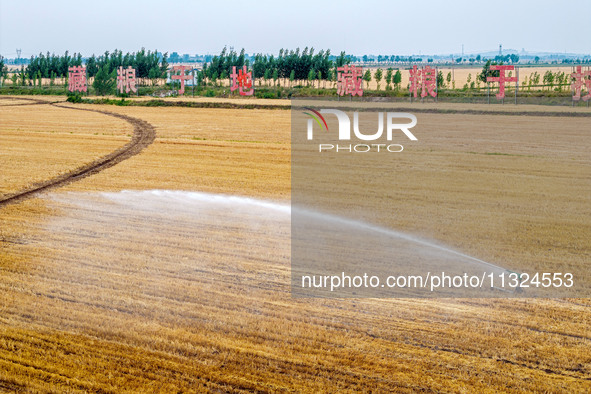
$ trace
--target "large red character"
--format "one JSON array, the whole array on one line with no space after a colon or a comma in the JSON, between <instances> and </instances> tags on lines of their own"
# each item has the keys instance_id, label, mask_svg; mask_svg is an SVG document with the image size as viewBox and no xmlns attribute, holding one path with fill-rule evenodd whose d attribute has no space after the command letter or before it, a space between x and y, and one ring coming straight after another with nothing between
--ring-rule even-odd
<instances>
[{"instance_id":1,"label":"large red character","mask_svg":"<svg viewBox=\"0 0 591 394\"><path fill-rule=\"evenodd\" d=\"M71 92L79 91L80 92L87 92L87 87L86 68L83 66L77 66L73 67L68 67L68 90Z\"/></svg>"},{"instance_id":2,"label":"large red character","mask_svg":"<svg viewBox=\"0 0 591 394\"><path fill-rule=\"evenodd\" d=\"M433 98L437 96L436 85L437 87L437 78L436 69L429 67L431 66L425 66L422 71L422 88L421 97L423 98L430 94Z\"/></svg>"},{"instance_id":3,"label":"large red character","mask_svg":"<svg viewBox=\"0 0 591 394\"><path fill-rule=\"evenodd\" d=\"M417 65L414 65L412 69L409 70L410 75L409 76L409 90L411 94L411 96L418 97L418 93L417 92L420 86L422 81L421 78L422 70L418 69Z\"/></svg>"},{"instance_id":4,"label":"large red character","mask_svg":"<svg viewBox=\"0 0 591 394\"><path fill-rule=\"evenodd\" d=\"M509 77L505 76L505 71L510 71L514 70L514 65L491 65L489 70L499 70L499 77L487 77L487 82L499 82L499 92L496 96L497 99L503 99L505 96L505 82L517 82L517 76Z\"/></svg>"},{"instance_id":5,"label":"large red character","mask_svg":"<svg viewBox=\"0 0 591 394\"><path fill-rule=\"evenodd\" d=\"M180 80L180 82L181 86L178 92L181 95L183 95L185 91L185 80L193 79L191 75L185 75L185 71L191 69L187 66L181 66L183 65L179 66L173 66L171 77L172 80ZM176 71L180 71L180 73L176 75Z\"/></svg>"},{"instance_id":6,"label":"large red character","mask_svg":"<svg viewBox=\"0 0 591 394\"><path fill-rule=\"evenodd\" d=\"M418 90L421 90L421 98L431 95L433 97L437 97L437 74L436 69L429 66L426 66L420 69L415 64L412 69L409 70L409 89L411 96L418 97Z\"/></svg>"},{"instance_id":7,"label":"large red character","mask_svg":"<svg viewBox=\"0 0 591 394\"><path fill-rule=\"evenodd\" d=\"M244 65L240 71L236 74L236 66L233 66L231 75L232 81L231 90L232 92L238 89L241 96L252 96L254 92L252 78L252 72L250 71L247 72L247 67Z\"/></svg>"},{"instance_id":8,"label":"large red character","mask_svg":"<svg viewBox=\"0 0 591 394\"><path fill-rule=\"evenodd\" d=\"M117 70L117 90L121 93L128 93L131 91L137 94L136 81L136 70L130 66L125 70L121 65Z\"/></svg>"},{"instance_id":9,"label":"large red character","mask_svg":"<svg viewBox=\"0 0 591 394\"><path fill-rule=\"evenodd\" d=\"M583 72L580 65L576 67L576 71L571 74L572 80L571 84L571 88L573 91L573 100L578 102L581 98L582 87L585 86L588 94L582 97L583 101L591 100L591 70Z\"/></svg>"},{"instance_id":10,"label":"large red character","mask_svg":"<svg viewBox=\"0 0 591 394\"><path fill-rule=\"evenodd\" d=\"M361 97L363 95L362 80L362 68L360 67L345 65L345 66L337 68L337 93L340 97L346 94L350 94L353 96L357 95Z\"/></svg>"}]
</instances>

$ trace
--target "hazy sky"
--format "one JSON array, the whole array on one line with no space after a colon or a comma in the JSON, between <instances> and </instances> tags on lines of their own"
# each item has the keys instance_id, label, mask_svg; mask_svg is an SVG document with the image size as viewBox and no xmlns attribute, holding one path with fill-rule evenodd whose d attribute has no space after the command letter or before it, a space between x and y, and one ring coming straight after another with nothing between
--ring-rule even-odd
<instances>
[{"instance_id":1,"label":"hazy sky","mask_svg":"<svg viewBox=\"0 0 591 394\"><path fill-rule=\"evenodd\" d=\"M477 1L473 0L441 1L432 0L376 1L311 1L307 0L281 1L201 1L107 0L88 1L52 0L47 1L17 0L0 0L0 55L15 58L16 48L22 49L22 58L48 51L62 54L66 49L86 56L116 49L135 51L142 47L163 51L196 54L217 54L225 45L245 49L247 53L261 52L277 53L279 49L312 46L317 50L330 48L334 54L343 50L352 54L428 54L461 53L462 43L466 53L497 50L500 43L507 49L582 53L591 54L591 0L570 0L566 2L551 0L522 1L518 0Z\"/></svg>"}]
</instances>

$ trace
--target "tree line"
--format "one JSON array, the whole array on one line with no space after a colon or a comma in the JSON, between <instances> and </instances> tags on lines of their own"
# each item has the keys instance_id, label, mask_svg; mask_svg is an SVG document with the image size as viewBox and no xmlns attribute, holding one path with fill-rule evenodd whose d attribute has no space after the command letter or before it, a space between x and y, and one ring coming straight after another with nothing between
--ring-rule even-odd
<instances>
[{"instance_id":1,"label":"tree line","mask_svg":"<svg viewBox=\"0 0 591 394\"><path fill-rule=\"evenodd\" d=\"M169 65L167 59L167 53L162 54L157 51L147 51L143 48L136 52L123 54L122 50L106 51L103 55L97 56L93 55L84 61L80 53L74 53L71 56L67 50L64 55L46 54L41 53L37 56L31 56L27 71L29 78L63 78L68 76L68 67L86 65L87 77L93 77L98 73L100 69L105 68L105 72L109 74L114 70L120 66L126 67L130 66L136 69L136 77L141 78L148 78L152 79L165 77Z\"/></svg>"},{"instance_id":2,"label":"tree line","mask_svg":"<svg viewBox=\"0 0 591 394\"><path fill-rule=\"evenodd\" d=\"M299 48L295 50L280 49L278 56L259 53L255 55L252 64L253 78L269 80L276 80L280 78L292 80L309 80L313 72L314 79L323 80L329 80L336 75L335 67L340 67L351 62L351 57L343 52L338 56L332 56L330 50L322 50L315 54L315 49L306 47L302 52ZM231 75L233 65L238 70L245 65L250 68L250 61L243 48L238 55L236 51L224 48L219 55L213 57L211 62L203 64L202 77L208 79L213 82L226 79Z\"/></svg>"},{"instance_id":3,"label":"tree line","mask_svg":"<svg viewBox=\"0 0 591 394\"><path fill-rule=\"evenodd\" d=\"M243 48L239 53L231 49L223 48L219 55L212 56L209 62L204 63L202 70L196 73L198 85L214 85L230 78L233 66L240 70L244 65L253 72L253 77L259 84L263 81L276 85L279 79L288 80L291 87L293 81L304 82L309 86L320 86L322 81L325 85L334 86L338 67L351 63L356 58L343 52L336 56L332 55L329 49L317 52L312 48L307 47L302 51L298 48L294 50L281 49L277 56L259 53L249 56ZM149 78L154 86L158 80L166 78L169 65L167 53L142 49L136 52L124 54L121 50L107 51L103 55L83 58L80 53L70 54L67 50L63 56L48 53L31 57L28 67L21 66L20 70L12 74L12 84L41 86L41 78L49 78L52 86L55 78L67 78L69 67L86 65L87 77L94 77L97 91L110 93L116 80L116 69L121 66L126 68L130 66L136 70L136 78ZM548 69L543 76L535 73L529 77L524 77L520 82L521 87L529 89L541 86L559 91L567 88L571 81L570 74L566 72L551 73ZM485 61L481 72L469 77L463 89L479 89L481 81L486 83L487 77L498 76L499 72L489 68L496 64L516 64L519 60L518 55L506 55L491 59L475 59ZM386 90L401 89L401 70L390 67L386 69L379 68L373 72L366 68L362 77L366 84L375 79L379 91L381 81L385 81ZM455 84L450 73L445 77L440 70L437 76L438 87L455 89ZM0 76L3 81L6 77L6 59L0 56ZM543 85L538 84L543 80Z\"/></svg>"}]
</instances>

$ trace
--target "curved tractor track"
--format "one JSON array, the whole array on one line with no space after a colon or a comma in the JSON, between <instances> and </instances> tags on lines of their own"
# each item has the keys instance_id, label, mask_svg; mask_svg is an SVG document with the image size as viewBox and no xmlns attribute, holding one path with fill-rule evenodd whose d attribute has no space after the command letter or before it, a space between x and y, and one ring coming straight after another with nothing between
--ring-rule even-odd
<instances>
[{"instance_id":1,"label":"curved tractor track","mask_svg":"<svg viewBox=\"0 0 591 394\"><path fill-rule=\"evenodd\" d=\"M121 119L133 125L134 131L132 138L127 144L105 156L87 164L54 178L41 182L35 184L29 188L15 193L0 197L0 208L8 204L18 202L34 196L39 193L68 184L98 173L140 153L144 149L154 142L155 136L155 130L153 126L144 120L124 115L106 111L83 108L77 108L41 100L29 99L37 104L43 104L52 105L57 107L82 111L96 112Z\"/></svg>"}]
</instances>

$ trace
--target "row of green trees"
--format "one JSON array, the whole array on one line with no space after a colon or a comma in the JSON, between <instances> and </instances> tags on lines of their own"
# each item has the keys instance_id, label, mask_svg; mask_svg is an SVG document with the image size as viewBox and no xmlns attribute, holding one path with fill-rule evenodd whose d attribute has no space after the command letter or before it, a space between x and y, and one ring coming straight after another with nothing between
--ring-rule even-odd
<instances>
[{"instance_id":1,"label":"row of green trees","mask_svg":"<svg viewBox=\"0 0 591 394\"><path fill-rule=\"evenodd\" d=\"M526 76L522 82L522 87L531 90L531 87L534 86L539 85L541 78L543 83L544 88L550 90L554 89L557 91L569 90L572 77L571 77L570 73L566 73L563 71L552 72L551 70L547 70L542 77L537 71L532 74L529 78Z\"/></svg>"},{"instance_id":2,"label":"row of green trees","mask_svg":"<svg viewBox=\"0 0 591 394\"><path fill-rule=\"evenodd\" d=\"M83 60L80 53L74 53L71 56L67 50L63 56L47 53L45 56L42 52L37 56L31 56L30 62L26 69L27 74L32 78L39 75L43 78L57 78L66 77L68 74L68 68L74 66L79 66L83 64Z\"/></svg>"},{"instance_id":3,"label":"row of green trees","mask_svg":"<svg viewBox=\"0 0 591 394\"><path fill-rule=\"evenodd\" d=\"M373 75L373 79L377 82L377 90L380 90L380 84L383 78L386 83L386 90L396 89L400 89L400 85L402 80L402 72L397 68L395 72L393 68L387 68L385 75L381 68L377 68ZM372 76L371 72L368 68L363 75L363 80L368 83L371 82Z\"/></svg>"},{"instance_id":4,"label":"row of green trees","mask_svg":"<svg viewBox=\"0 0 591 394\"><path fill-rule=\"evenodd\" d=\"M93 55L86 60L87 76L94 77L102 67L106 68L106 72L110 73L120 66L126 67L130 66L136 69L136 76L139 78L163 78L169 65L167 61L167 54L161 54L156 51L152 52L143 48L137 52L123 54L122 50L106 51L103 55L97 56ZM80 53L70 55L67 50L63 56L48 53L46 54L41 53L37 56L32 56L26 72L30 78L62 78L67 77L69 67L82 65L84 62Z\"/></svg>"},{"instance_id":5,"label":"row of green trees","mask_svg":"<svg viewBox=\"0 0 591 394\"><path fill-rule=\"evenodd\" d=\"M376 59L368 56L368 55L364 55L360 58L358 57L354 57L354 61L362 60L365 63L371 62L384 63L382 62L391 63L421 63L424 59L420 57L407 56L409 57L394 55L378 55ZM502 62L515 64L519 62L520 57L516 54L508 54L506 55L498 55L492 60L498 62ZM479 63L488 60L479 55L472 58L459 57L451 60L457 63L468 62L472 64L476 62ZM426 62L431 63L435 60L429 57Z\"/></svg>"},{"instance_id":6,"label":"row of green trees","mask_svg":"<svg viewBox=\"0 0 591 394\"><path fill-rule=\"evenodd\" d=\"M288 80L290 85L294 82L305 83L309 86L330 86L335 87L337 68L352 61L352 57L341 52L339 56L332 56L329 50L316 53L314 48L306 48L302 51L280 49L278 56L258 54L249 59L243 48L239 53L231 49L224 48L219 55L212 57L210 62L205 64L202 70L196 73L198 84L202 86L217 85L223 81L228 81L233 65L239 69L246 65L252 71L256 83L279 84L279 79ZM100 56L93 55L84 61L80 54L57 56L49 53L32 58L28 68L23 67L11 76L13 85L41 85L41 78L48 78L53 86L55 78L67 78L68 67L86 64L88 78L94 77L96 84L95 89L99 94L113 90L112 85L116 78L116 70L119 66L136 68L136 77L152 79L153 84L166 77L168 66L167 55L142 49L137 52L124 54L119 50L107 52ZM569 73L548 71L542 76L536 73L519 81L523 88L539 87L542 77L544 88L560 91L567 88L570 81ZM389 68L385 69L378 68L373 73L367 68L363 75L363 80L368 83L375 79L378 91L383 80L386 84L386 90L401 89L402 74L400 69ZM508 55L497 62L489 60L484 65L481 72L476 74L474 80L470 74L463 89L479 89L482 82L486 83L487 77L498 76L498 72L490 69L491 65L502 64L505 59L512 63L519 60ZM440 70L436 79L440 88L456 88L450 72L445 77ZM0 56L0 73L6 75L5 59Z\"/></svg>"},{"instance_id":7,"label":"row of green trees","mask_svg":"<svg viewBox=\"0 0 591 394\"><path fill-rule=\"evenodd\" d=\"M294 50L281 49L277 57L273 55L255 54L252 69L255 79L266 80L288 79L292 81L300 81L309 80L312 72L315 76L311 79L330 80L335 68L351 62L351 57L342 52L338 57L331 56L330 50L322 50L316 54L314 48L306 48L302 51L298 48ZM212 81L229 79L234 65L239 70L243 65L250 66L250 61L246 56L243 48L239 54L232 50L224 48L219 56L214 56L211 62L203 66L202 78Z\"/></svg>"},{"instance_id":8,"label":"row of green trees","mask_svg":"<svg viewBox=\"0 0 591 394\"><path fill-rule=\"evenodd\" d=\"M111 53L107 52L97 58L94 54L86 60L87 71L87 75L91 77L95 76L101 68L106 68L106 71L109 73L121 66L125 68L130 66L136 70L136 77L153 79L164 78L169 66L167 53L161 54L157 51L147 51L143 48L137 52L123 54L121 50L116 50Z\"/></svg>"}]
</instances>

